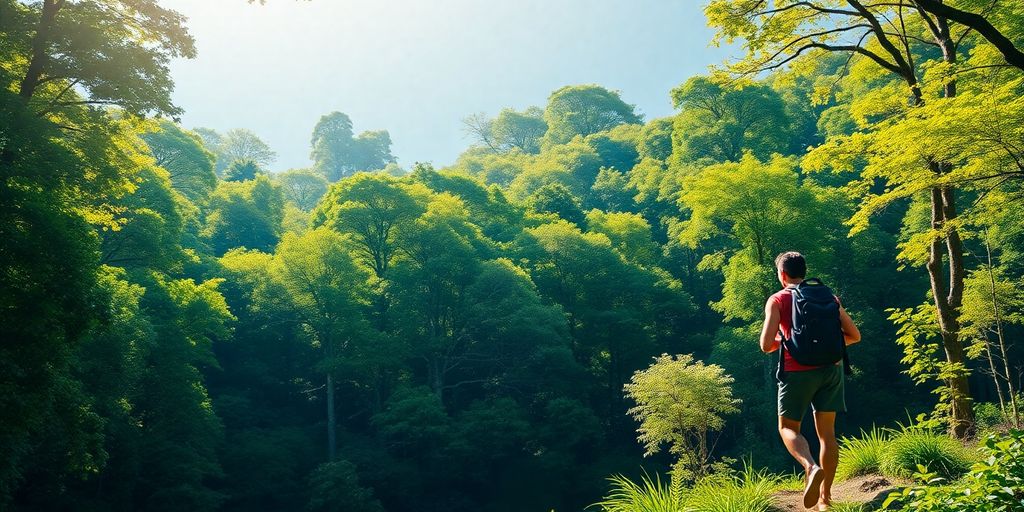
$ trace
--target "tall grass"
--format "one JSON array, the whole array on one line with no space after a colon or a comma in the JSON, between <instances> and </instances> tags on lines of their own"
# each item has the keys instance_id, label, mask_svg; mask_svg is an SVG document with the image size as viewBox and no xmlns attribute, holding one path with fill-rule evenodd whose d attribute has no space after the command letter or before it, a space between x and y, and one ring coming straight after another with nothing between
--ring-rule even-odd
<instances>
[{"instance_id":1,"label":"tall grass","mask_svg":"<svg viewBox=\"0 0 1024 512\"><path fill-rule=\"evenodd\" d=\"M713 475L702 480L689 489L673 490L669 483L663 483L657 475L653 478L646 474L642 476L640 482L634 482L626 477L619 475L608 478L613 487L603 501L590 505L604 512L767 512L771 510L771 496L778 487L782 479L764 469L756 470L748 463L742 471L723 475Z\"/></svg>"},{"instance_id":2,"label":"tall grass","mask_svg":"<svg viewBox=\"0 0 1024 512\"><path fill-rule=\"evenodd\" d=\"M956 440L943 433L939 433L916 427L905 427L893 436L879 459L879 468L883 474L896 477L909 478L916 474L918 465L926 466L931 471L948 480L953 480L965 474L970 468L976 456Z\"/></svg>"},{"instance_id":3,"label":"tall grass","mask_svg":"<svg viewBox=\"0 0 1024 512\"><path fill-rule=\"evenodd\" d=\"M858 476L880 473L880 463L887 446L890 441L890 437L886 431L874 426L870 431L861 431L860 437L845 437L840 440L840 448L839 465L837 471L836 478L841 481Z\"/></svg>"},{"instance_id":4,"label":"tall grass","mask_svg":"<svg viewBox=\"0 0 1024 512\"><path fill-rule=\"evenodd\" d=\"M603 512L682 512L681 500L682 496L672 490L670 483L663 483L657 473L653 479L645 472L639 484L622 475L615 475L608 478L611 484L611 488L608 495L600 502L591 505L586 508L596 507Z\"/></svg>"},{"instance_id":5,"label":"tall grass","mask_svg":"<svg viewBox=\"0 0 1024 512\"><path fill-rule=\"evenodd\" d=\"M745 464L743 471L725 476L716 476L705 479L692 488L687 496L685 510L695 512L767 512L772 509L772 495L782 482L782 478L763 469L755 470L750 464Z\"/></svg>"}]
</instances>

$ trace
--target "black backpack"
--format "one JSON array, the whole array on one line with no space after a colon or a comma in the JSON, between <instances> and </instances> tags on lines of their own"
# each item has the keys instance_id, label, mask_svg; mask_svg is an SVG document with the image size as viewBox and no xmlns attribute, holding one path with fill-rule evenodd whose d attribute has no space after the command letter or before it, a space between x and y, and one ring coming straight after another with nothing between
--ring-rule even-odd
<instances>
[{"instance_id":1,"label":"black backpack","mask_svg":"<svg viewBox=\"0 0 1024 512\"><path fill-rule=\"evenodd\" d=\"M781 381L785 380L784 351L789 351L794 360L803 365L812 366L821 366L832 365L843 359L845 373L850 374L850 365L840 321L840 306L831 289L823 284L821 280L816 278L809 278L794 286L786 287L792 297L791 339L787 339L783 336L780 346L777 378Z\"/></svg>"}]
</instances>

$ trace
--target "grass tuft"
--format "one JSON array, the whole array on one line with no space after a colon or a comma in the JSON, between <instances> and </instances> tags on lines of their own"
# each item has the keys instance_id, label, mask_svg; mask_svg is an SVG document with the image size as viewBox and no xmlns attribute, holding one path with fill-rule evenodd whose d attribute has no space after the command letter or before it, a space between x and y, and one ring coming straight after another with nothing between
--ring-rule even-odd
<instances>
[{"instance_id":1,"label":"grass tuft","mask_svg":"<svg viewBox=\"0 0 1024 512\"><path fill-rule=\"evenodd\" d=\"M840 481L859 476L880 473L880 463L891 437L884 430L874 427L869 431L861 431L861 437L845 437L840 440L840 455L836 478Z\"/></svg>"},{"instance_id":2,"label":"grass tuft","mask_svg":"<svg viewBox=\"0 0 1024 512\"><path fill-rule=\"evenodd\" d=\"M945 434L932 432L921 428L909 427L895 434L882 453L879 466L882 473L891 477L910 478L917 472L918 465L925 466L930 471L948 480L954 480L965 474L970 468L974 458L969 450L954 439Z\"/></svg>"},{"instance_id":3,"label":"grass tuft","mask_svg":"<svg viewBox=\"0 0 1024 512\"><path fill-rule=\"evenodd\" d=\"M652 478L645 472L639 484L622 475L615 475L608 478L611 484L611 488L608 494L603 500L588 507L595 507L604 512L680 512L679 500L671 490L669 483L663 483L657 474Z\"/></svg>"},{"instance_id":4,"label":"grass tuft","mask_svg":"<svg viewBox=\"0 0 1024 512\"><path fill-rule=\"evenodd\" d=\"M754 512L767 512L772 509L772 495L783 480L765 469L757 470L746 464L744 470L731 475L711 477L700 482L691 490L687 497L685 510L696 512L731 512L735 511Z\"/></svg>"}]
</instances>

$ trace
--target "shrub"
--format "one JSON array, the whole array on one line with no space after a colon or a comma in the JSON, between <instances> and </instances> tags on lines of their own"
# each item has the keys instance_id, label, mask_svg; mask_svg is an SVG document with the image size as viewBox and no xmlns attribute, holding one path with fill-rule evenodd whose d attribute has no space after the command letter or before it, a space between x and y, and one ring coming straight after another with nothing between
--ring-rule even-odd
<instances>
[{"instance_id":1,"label":"shrub","mask_svg":"<svg viewBox=\"0 0 1024 512\"><path fill-rule=\"evenodd\" d=\"M956 440L942 433L937 433L918 427L908 427L896 434L882 452L879 462L879 468L883 474L894 477L911 478L920 466L926 467L930 471L945 479L956 479L969 470L973 457L969 451Z\"/></svg>"},{"instance_id":2,"label":"shrub","mask_svg":"<svg viewBox=\"0 0 1024 512\"><path fill-rule=\"evenodd\" d=\"M998 404L987 402L980 402L973 405L978 429L989 429L1002 423L1006 420Z\"/></svg>"},{"instance_id":3,"label":"shrub","mask_svg":"<svg viewBox=\"0 0 1024 512\"><path fill-rule=\"evenodd\" d=\"M974 464L965 478L949 485L943 485L947 480L920 467L916 476L924 485L909 487L886 500L884 508L889 509L898 503L903 510L913 512L956 512L965 511L978 512L1015 511L1024 510L1024 431L1012 430L1004 435L990 434L981 444L984 460Z\"/></svg>"},{"instance_id":4,"label":"shrub","mask_svg":"<svg viewBox=\"0 0 1024 512\"><path fill-rule=\"evenodd\" d=\"M884 452L890 441L890 437L884 430L874 427L869 431L861 431L861 437L845 437L840 440L840 451L839 464L836 477L839 481L858 476L880 473L880 463Z\"/></svg>"}]
</instances>

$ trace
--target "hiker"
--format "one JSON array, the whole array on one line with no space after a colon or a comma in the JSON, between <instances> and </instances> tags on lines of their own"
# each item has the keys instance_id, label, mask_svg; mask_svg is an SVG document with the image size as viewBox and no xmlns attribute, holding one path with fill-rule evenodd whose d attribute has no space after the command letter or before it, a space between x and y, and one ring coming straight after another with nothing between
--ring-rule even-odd
<instances>
[{"instance_id":1,"label":"hiker","mask_svg":"<svg viewBox=\"0 0 1024 512\"><path fill-rule=\"evenodd\" d=\"M834 427L837 412L845 411L844 376L850 369L845 346L859 342L860 333L838 299L819 279L806 279L806 261L799 252L784 252L776 258L777 277L784 288L771 296L765 306L765 319L760 339L762 352L770 353L781 349L777 377L779 381L778 398L779 433L788 451L804 468L806 475L803 503L808 510L817 504L819 511L830 510L831 490L838 463L838 447ZM808 405L812 406L815 428L820 444L820 466L815 462L807 440L801 433L801 423Z\"/></svg>"}]
</instances>

